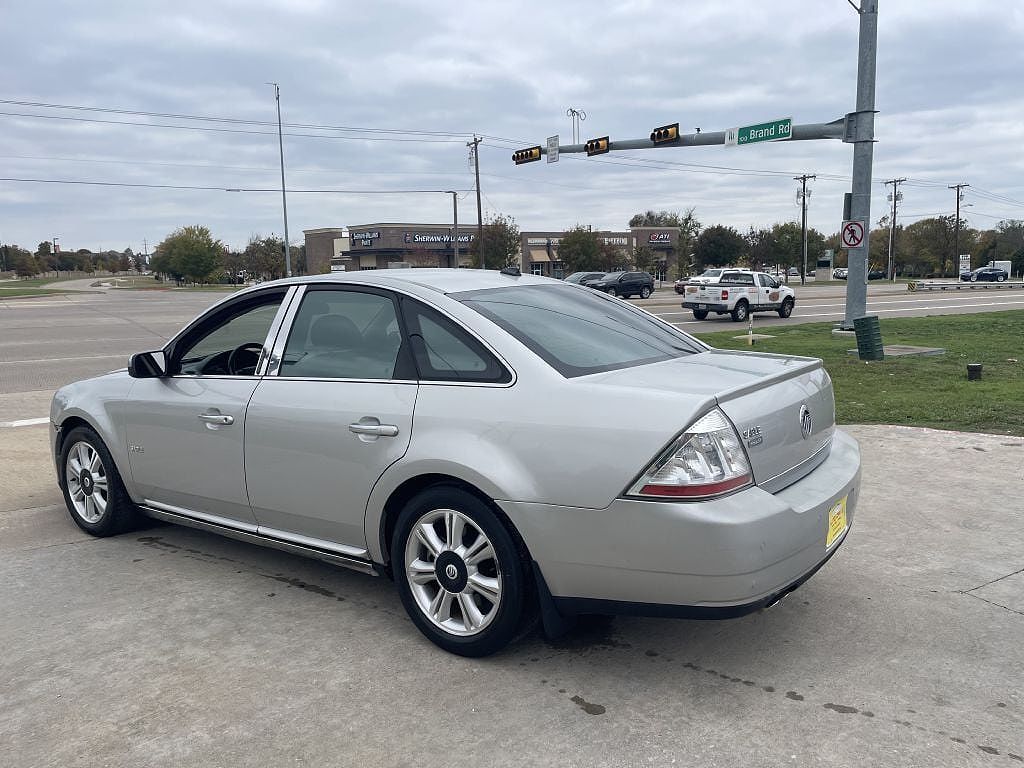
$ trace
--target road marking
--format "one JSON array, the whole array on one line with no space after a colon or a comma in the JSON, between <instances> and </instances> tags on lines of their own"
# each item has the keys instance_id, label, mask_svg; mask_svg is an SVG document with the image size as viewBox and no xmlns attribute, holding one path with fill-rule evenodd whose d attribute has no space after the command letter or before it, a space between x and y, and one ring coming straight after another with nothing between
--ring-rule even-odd
<instances>
[{"instance_id":1,"label":"road marking","mask_svg":"<svg viewBox=\"0 0 1024 768\"><path fill-rule=\"evenodd\" d=\"M75 361L97 359L109 359L118 358L123 359L129 357L131 353L122 353L118 354L91 356L72 357L58 358L47 358L27 360L22 360L4 361L5 364L18 364L37 363L54 362Z\"/></svg>"},{"instance_id":2,"label":"road marking","mask_svg":"<svg viewBox=\"0 0 1024 768\"><path fill-rule=\"evenodd\" d=\"M0 422L0 428L12 428L30 426L45 424L49 422L49 417L37 418L5 422Z\"/></svg>"}]
</instances>

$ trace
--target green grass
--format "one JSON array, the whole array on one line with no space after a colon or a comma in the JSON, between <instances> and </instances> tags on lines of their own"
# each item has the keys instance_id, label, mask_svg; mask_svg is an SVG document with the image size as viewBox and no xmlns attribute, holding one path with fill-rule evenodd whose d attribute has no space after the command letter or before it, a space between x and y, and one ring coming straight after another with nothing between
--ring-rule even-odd
<instances>
[{"instance_id":1,"label":"green grass","mask_svg":"<svg viewBox=\"0 0 1024 768\"><path fill-rule=\"evenodd\" d=\"M942 356L887 358L883 361L862 361L846 350L857 347L855 338L832 338L830 323L764 328L756 330L776 337L755 343L754 351L821 357L834 383L838 423L910 425L952 430L1024 436L1024 310L953 316L892 319L880 320L883 343L946 348ZM705 342L724 349L750 349L745 340L732 339L744 330L740 325L726 332L696 334ZM966 363L983 363L982 381L967 381Z\"/></svg>"}]
</instances>

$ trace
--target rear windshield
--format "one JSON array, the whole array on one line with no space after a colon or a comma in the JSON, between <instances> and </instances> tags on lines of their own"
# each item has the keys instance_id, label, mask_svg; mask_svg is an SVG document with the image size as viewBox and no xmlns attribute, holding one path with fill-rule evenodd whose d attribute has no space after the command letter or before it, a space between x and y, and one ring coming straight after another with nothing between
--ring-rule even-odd
<instances>
[{"instance_id":1,"label":"rear windshield","mask_svg":"<svg viewBox=\"0 0 1024 768\"><path fill-rule=\"evenodd\" d=\"M566 378L655 362L700 352L706 349L701 343L622 301L594 292L564 285L529 285L457 293L450 296L480 313L514 336Z\"/></svg>"}]
</instances>

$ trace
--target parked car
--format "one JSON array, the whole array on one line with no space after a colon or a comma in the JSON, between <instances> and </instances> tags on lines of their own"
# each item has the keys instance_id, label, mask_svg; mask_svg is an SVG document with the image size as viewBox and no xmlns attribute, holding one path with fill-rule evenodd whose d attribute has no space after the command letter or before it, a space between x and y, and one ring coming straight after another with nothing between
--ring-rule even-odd
<instances>
[{"instance_id":1,"label":"parked car","mask_svg":"<svg viewBox=\"0 0 1024 768\"><path fill-rule=\"evenodd\" d=\"M1009 276L1008 272L1000 268L987 266L981 267L970 272L964 272L960 273L960 280L972 282L985 281L1003 282L1007 280Z\"/></svg>"},{"instance_id":2,"label":"parked car","mask_svg":"<svg viewBox=\"0 0 1024 768\"><path fill-rule=\"evenodd\" d=\"M788 276L792 277L800 275L800 270L795 267L790 267L787 272Z\"/></svg>"},{"instance_id":3,"label":"parked car","mask_svg":"<svg viewBox=\"0 0 1024 768\"><path fill-rule=\"evenodd\" d=\"M873 269L868 271L868 280L886 279L886 271L879 269Z\"/></svg>"},{"instance_id":4,"label":"parked car","mask_svg":"<svg viewBox=\"0 0 1024 768\"><path fill-rule=\"evenodd\" d=\"M637 294L642 298L648 298L654 290L654 279L648 272L613 272L595 280L590 280L582 283L588 287L616 296L627 298Z\"/></svg>"},{"instance_id":5,"label":"parked car","mask_svg":"<svg viewBox=\"0 0 1024 768\"><path fill-rule=\"evenodd\" d=\"M848 275L848 268L837 268L833 270L833 275L832 275L834 279L839 279L843 280L847 279Z\"/></svg>"},{"instance_id":6,"label":"parked car","mask_svg":"<svg viewBox=\"0 0 1024 768\"><path fill-rule=\"evenodd\" d=\"M707 618L736 616L772 605L815 573L845 540L859 499L861 468L858 444L835 426L832 384L819 359L717 350L640 310L606 295L515 271L413 269L327 274L271 282L231 294L182 329L160 350L133 354L126 369L63 386L51 401L49 437L59 484L72 520L89 535L108 536L128 530L144 515L319 559L392 580L413 623L430 640L452 653L475 657L499 650L538 614L551 635L578 613L629 613ZM102 576L108 590L129 576L114 569ZM627 412L630 419L594 419L594 414Z\"/></svg>"},{"instance_id":7,"label":"parked car","mask_svg":"<svg viewBox=\"0 0 1024 768\"><path fill-rule=\"evenodd\" d=\"M601 272L574 272L565 278L565 282L576 283L584 283L587 281L596 280L602 278L607 273Z\"/></svg>"}]
</instances>

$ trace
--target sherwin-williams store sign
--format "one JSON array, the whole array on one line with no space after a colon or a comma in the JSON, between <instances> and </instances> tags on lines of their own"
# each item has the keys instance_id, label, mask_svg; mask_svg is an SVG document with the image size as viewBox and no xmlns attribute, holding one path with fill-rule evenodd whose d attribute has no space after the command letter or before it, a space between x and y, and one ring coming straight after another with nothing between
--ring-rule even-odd
<instances>
[{"instance_id":1,"label":"sherwin-williams store sign","mask_svg":"<svg viewBox=\"0 0 1024 768\"><path fill-rule=\"evenodd\" d=\"M406 232L404 235L404 242L410 244L433 244L450 245L454 239L452 233L422 232ZM457 241L461 244L471 242L474 238L474 234L460 234Z\"/></svg>"}]
</instances>

